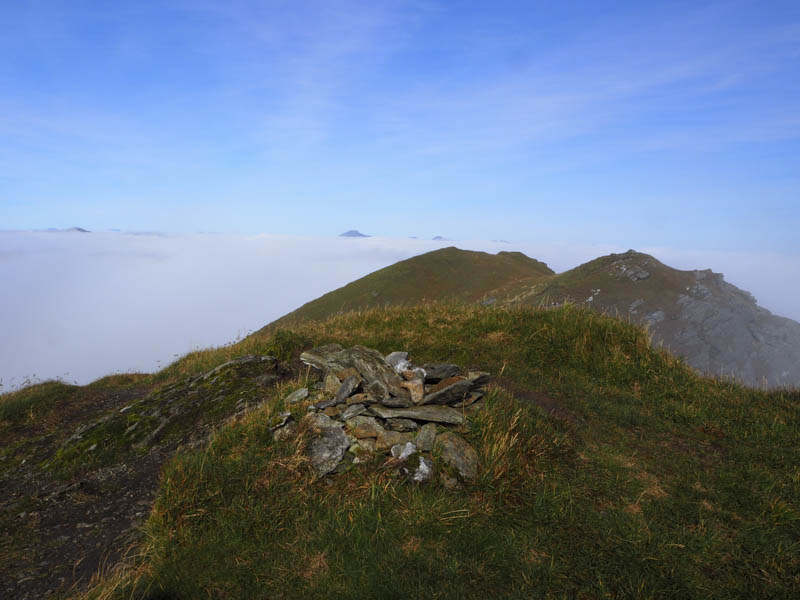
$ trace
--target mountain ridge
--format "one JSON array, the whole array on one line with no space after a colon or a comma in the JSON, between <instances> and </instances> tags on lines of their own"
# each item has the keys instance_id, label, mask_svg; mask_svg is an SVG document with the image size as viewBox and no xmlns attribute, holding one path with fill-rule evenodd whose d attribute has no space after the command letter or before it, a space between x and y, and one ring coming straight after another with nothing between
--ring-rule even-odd
<instances>
[{"instance_id":1,"label":"mountain ridge","mask_svg":"<svg viewBox=\"0 0 800 600\"><path fill-rule=\"evenodd\" d=\"M701 372L713 376L734 377L751 386L779 387L800 385L800 323L777 315L759 306L752 294L725 281L723 275L707 270L682 271L672 268L650 255L631 250L599 257L557 275L544 263L518 252L484 253L458 249L452 246L413 257L365 276L304 305L266 326L264 331L307 319L320 320L342 312L431 301L451 300L494 306L530 305L542 307L554 306L567 302L580 304L648 327L655 344L664 345Z\"/></svg>"}]
</instances>

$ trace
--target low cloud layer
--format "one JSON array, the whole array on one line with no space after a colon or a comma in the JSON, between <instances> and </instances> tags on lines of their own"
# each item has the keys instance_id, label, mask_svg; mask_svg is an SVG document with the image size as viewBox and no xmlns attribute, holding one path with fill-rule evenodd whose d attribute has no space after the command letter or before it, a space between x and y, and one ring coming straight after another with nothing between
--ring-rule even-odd
<instances>
[{"instance_id":1,"label":"low cloud layer","mask_svg":"<svg viewBox=\"0 0 800 600\"><path fill-rule=\"evenodd\" d=\"M20 386L27 380L62 379L83 384L113 372L154 371L190 350L229 343L264 325L308 301L375 270L411 256L450 245L482 251L518 250L544 261L559 272L609 252L628 250L613 246L563 246L476 241L444 242L382 238L355 239L272 236L184 235L54 232L0 232L0 381L3 392ZM725 273L727 280L755 294L761 305L781 315L800 320L800 261L795 257L765 254L746 255L687 251L664 248L638 248L679 269L708 268Z\"/></svg>"}]
</instances>

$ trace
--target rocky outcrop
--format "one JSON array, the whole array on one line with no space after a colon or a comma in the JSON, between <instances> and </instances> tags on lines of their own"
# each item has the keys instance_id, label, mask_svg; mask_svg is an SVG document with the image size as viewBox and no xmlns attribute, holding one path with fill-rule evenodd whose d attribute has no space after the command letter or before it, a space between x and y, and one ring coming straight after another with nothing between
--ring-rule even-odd
<instances>
[{"instance_id":1,"label":"rocky outcrop","mask_svg":"<svg viewBox=\"0 0 800 600\"><path fill-rule=\"evenodd\" d=\"M385 357L375 350L359 346L346 349L335 343L303 352L300 360L322 372L316 395L309 395L307 388L293 392L283 400L286 405L306 401L308 413L299 425L308 435L307 451L316 478L344 470L350 465L364 462L380 455L385 455L386 464L417 484L433 480L435 472L440 472L440 480L448 486L473 480L479 475L478 454L459 433L465 430L470 412L479 409L489 380L489 373L470 372L465 375L459 366L445 363L415 367L404 352L394 352ZM293 436L298 425L288 417L273 427L273 435L280 440Z\"/></svg>"},{"instance_id":2,"label":"rocky outcrop","mask_svg":"<svg viewBox=\"0 0 800 600\"><path fill-rule=\"evenodd\" d=\"M677 311L670 320L663 319L650 325L656 342L660 341L684 357L690 365L705 373L733 377L748 384L759 387L800 387L800 322L777 316L757 305L755 297L725 281L722 275L706 271L694 271L694 280L676 300Z\"/></svg>"}]
</instances>

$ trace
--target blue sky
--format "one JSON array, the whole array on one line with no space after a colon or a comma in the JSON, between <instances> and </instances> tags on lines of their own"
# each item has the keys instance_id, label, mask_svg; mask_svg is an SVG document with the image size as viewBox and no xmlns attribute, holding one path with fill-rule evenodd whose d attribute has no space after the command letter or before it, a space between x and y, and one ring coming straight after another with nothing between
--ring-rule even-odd
<instances>
[{"instance_id":1,"label":"blue sky","mask_svg":"<svg viewBox=\"0 0 800 600\"><path fill-rule=\"evenodd\" d=\"M0 230L80 226L91 229L330 235L352 228L379 235L592 243L800 255L800 6L799 2L351 2L239 2L235 1L91 2L3 2L0 29Z\"/></svg>"}]
</instances>

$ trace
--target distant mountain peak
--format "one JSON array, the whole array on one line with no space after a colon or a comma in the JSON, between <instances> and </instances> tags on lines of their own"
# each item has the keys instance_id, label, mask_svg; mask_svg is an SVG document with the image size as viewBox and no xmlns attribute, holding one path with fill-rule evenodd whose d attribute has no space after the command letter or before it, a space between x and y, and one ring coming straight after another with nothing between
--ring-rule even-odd
<instances>
[{"instance_id":1,"label":"distant mountain peak","mask_svg":"<svg viewBox=\"0 0 800 600\"><path fill-rule=\"evenodd\" d=\"M369 235L364 234L357 230L349 230L345 232L340 234L339 237L348 237L361 238L372 237Z\"/></svg>"}]
</instances>

